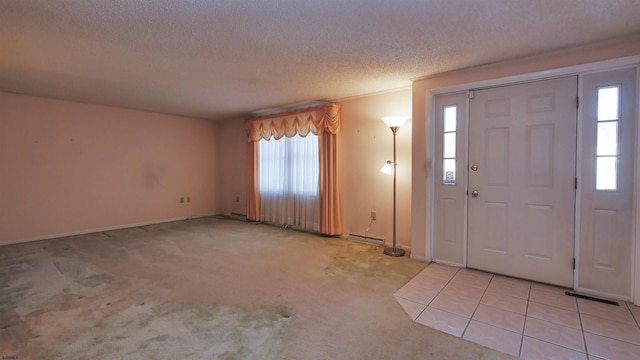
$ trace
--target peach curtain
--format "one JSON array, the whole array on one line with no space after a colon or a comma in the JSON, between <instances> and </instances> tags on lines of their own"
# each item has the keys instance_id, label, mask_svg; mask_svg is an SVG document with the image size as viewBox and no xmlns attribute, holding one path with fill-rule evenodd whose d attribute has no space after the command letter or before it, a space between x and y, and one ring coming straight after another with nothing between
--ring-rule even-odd
<instances>
[{"instance_id":1,"label":"peach curtain","mask_svg":"<svg viewBox=\"0 0 640 360\"><path fill-rule=\"evenodd\" d=\"M336 134L326 132L320 135L320 218L320 232L327 235L340 235L342 231L341 201L339 191L337 171L337 144Z\"/></svg>"},{"instance_id":2,"label":"peach curtain","mask_svg":"<svg viewBox=\"0 0 640 360\"><path fill-rule=\"evenodd\" d=\"M260 199L258 186L259 182L258 178L259 172L259 163L257 160L259 156L258 152L259 148L257 142L249 141L247 144L247 157L246 170L248 179L247 182L247 219L251 221L260 221Z\"/></svg>"},{"instance_id":3,"label":"peach curtain","mask_svg":"<svg viewBox=\"0 0 640 360\"><path fill-rule=\"evenodd\" d=\"M320 156L320 179L319 183L320 201L320 232L329 235L338 235L342 233L341 205L337 175L337 146L336 135L341 129L340 104L329 104L321 106L290 112L250 119L246 120L246 129L248 145L247 168L247 219L255 221L260 221L260 208L259 181L258 177L259 171L257 142L262 139L267 140L271 138L280 139L285 136L292 137L298 134L304 137L310 133L319 136Z\"/></svg>"}]
</instances>

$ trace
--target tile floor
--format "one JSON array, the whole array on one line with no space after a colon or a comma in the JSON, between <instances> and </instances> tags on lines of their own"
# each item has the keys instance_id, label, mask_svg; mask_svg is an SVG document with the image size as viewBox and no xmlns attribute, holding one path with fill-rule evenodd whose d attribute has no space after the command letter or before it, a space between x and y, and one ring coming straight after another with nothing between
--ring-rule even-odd
<instances>
[{"instance_id":1,"label":"tile floor","mask_svg":"<svg viewBox=\"0 0 640 360\"><path fill-rule=\"evenodd\" d=\"M412 319L416 322L509 354L526 359L584 359L597 360L640 359L640 307L623 302L616 306L573 297L565 295L566 289L472 270L432 263L393 295Z\"/></svg>"}]
</instances>

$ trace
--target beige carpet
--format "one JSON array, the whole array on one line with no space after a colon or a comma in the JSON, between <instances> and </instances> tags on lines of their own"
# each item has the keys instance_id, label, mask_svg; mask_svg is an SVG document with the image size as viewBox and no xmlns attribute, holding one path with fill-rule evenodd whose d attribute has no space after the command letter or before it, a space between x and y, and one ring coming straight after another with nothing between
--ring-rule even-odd
<instances>
[{"instance_id":1,"label":"beige carpet","mask_svg":"<svg viewBox=\"0 0 640 360\"><path fill-rule=\"evenodd\" d=\"M505 359L509 356L414 323L391 295L422 269L426 264L405 258L392 258L382 255L382 248L335 238L321 237L271 226L210 217L185 221L0 247L0 356L24 359L436 359Z\"/></svg>"}]
</instances>

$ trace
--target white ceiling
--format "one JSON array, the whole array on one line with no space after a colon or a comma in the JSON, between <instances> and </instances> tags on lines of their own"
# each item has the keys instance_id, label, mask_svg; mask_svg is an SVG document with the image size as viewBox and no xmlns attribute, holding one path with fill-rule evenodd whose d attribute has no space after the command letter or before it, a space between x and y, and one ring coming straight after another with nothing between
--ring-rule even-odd
<instances>
[{"instance_id":1,"label":"white ceiling","mask_svg":"<svg viewBox=\"0 0 640 360\"><path fill-rule=\"evenodd\" d=\"M437 73L626 36L640 34L640 0L280 0L0 0L0 91L40 96L216 120L239 117L256 111L321 100L335 100L409 86L412 79Z\"/></svg>"}]
</instances>

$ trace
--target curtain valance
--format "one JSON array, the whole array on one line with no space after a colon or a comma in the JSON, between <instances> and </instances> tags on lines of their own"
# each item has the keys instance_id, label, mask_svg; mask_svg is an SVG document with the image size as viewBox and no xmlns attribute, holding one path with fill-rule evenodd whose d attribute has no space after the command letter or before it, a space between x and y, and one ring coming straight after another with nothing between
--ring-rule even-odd
<instances>
[{"instance_id":1,"label":"curtain valance","mask_svg":"<svg viewBox=\"0 0 640 360\"><path fill-rule=\"evenodd\" d=\"M247 142L256 142L262 139L268 140L272 138L280 139L284 136L288 137L292 137L298 134L303 137L311 133L319 135L325 132L331 134L336 134L340 131L341 125L340 104L329 104L320 106L284 113L254 118L246 120Z\"/></svg>"}]
</instances>

